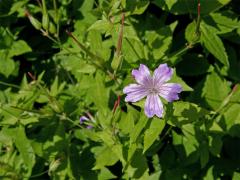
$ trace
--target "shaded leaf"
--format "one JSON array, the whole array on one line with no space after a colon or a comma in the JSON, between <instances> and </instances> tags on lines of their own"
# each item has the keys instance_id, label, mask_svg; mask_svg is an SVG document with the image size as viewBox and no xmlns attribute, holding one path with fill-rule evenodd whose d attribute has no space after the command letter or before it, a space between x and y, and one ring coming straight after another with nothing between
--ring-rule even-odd
<instances>
[{"instance_id":1,"label":"shaded leaf","mask_svg":"<svg viewBox=\"0 0 240 180\"><path fill-rule=\"evenodd\" d=\"M228 56L225 49L224 45L222 41L216 34L212 28L211 26L204 24L206 23L201 23L200 28L201 26L201 41L206 49L217 59L224 65L229 67Z\"/></svg>"}]
</instances>

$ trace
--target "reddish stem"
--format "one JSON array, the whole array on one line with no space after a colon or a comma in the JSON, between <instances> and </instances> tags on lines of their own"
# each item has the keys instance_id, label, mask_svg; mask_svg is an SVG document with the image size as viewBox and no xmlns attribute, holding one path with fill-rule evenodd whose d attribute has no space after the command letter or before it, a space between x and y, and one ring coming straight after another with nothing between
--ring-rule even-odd
<instances>
[{"instance_id":1,"label":"reddish stem","mask_svg":"<svg viewBox=\"0 0 240 180\"><path fill-rule=\"evenodd\" d=\"M115 113L116 110L120 103L121 97L120 95L119 95L116 101L115 101L113 109L113 113Z\"/></svg>"},{"instance_id":2,"label":"reddish stem","mask_svg":"<svg viewBox=\"0 0 240 180\"><path fill-rule=\"evenodd\" d=\"M31 72L27 72L27 73L32 80L36 80L36 78Z\"/></svg>"},{"instance_id":3,"label":"reddish stem","mask_svg":"<svg viewBox=\"0 0 240 180\"><path fill-rule=\"evenodd\" d=\"M234 86L232 90L232 92L236 92L238 87L238 84L234 85Z\"/></svg>"},{"instance_id":4,"label":"reddish stem","mask_svg":"<svg viewBox=\"0 0 240 180\"><path fill-rule=\"evenodd\" d=\"M200 17L201 9L201 5L200 0L198 0L198 17Z\"/></svg>"}]
</instances>

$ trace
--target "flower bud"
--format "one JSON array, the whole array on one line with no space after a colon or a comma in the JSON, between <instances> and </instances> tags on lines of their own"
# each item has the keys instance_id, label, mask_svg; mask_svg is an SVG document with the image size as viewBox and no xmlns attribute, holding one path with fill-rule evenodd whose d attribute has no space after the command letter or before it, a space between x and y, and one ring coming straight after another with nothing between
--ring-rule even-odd
<instances>
[{"instance_id":1,"label":"flower bud","mask_svg":"<svg viewBox=\"0 0 240 180\"><path fill-rule=\"evenodd\" d=\"M35 18L26 10L25 13L26 15L29 19L31 23L34 27L35 29L40 30L42 26L42 24Z\"/></svg>"},{"instance_id":2,"label":"flower bud","mask_svg":"<svg viewBox=\"0 0 240 180\"><path fill-rule=\"evenodd\" d=\"M56 29L55 25L51 22L50 21L49 27L49 31L51 34L55 34L56 33Z\"/></svg>"},{"instance_id":3,"label":"flower bud","mask_svg":"<svg viewBox=\"0 0 240 180\"><path fill-rule=\"evenodd\" d=\"M49 26L49 19L48 14L43 14L42 19L42 25L45 30L48 30Z\"/></svg>"}]
</instances>

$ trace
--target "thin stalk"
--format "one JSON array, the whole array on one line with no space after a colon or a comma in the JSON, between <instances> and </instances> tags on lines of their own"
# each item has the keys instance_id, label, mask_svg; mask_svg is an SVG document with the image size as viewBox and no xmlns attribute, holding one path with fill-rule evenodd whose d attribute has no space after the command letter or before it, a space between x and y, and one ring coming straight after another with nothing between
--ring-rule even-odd
<instances>
[{"instance_id":1,"label":"thin stalk","mask_svg":"<svg viewBox=\"0 0 240 180\"><path fill-rule=\"evenodd\" d=\"M36 80L35 76L33 76L29 71L28 73L30 77L31 77L34 82L35 80L36 85L48 98L51 104L52 106L53 104L52 108L56 111L62 111L62 109L59 104L57 100L56 101L55 97L51 96L47 89L44 88L38 81L39 80ZM55 105L57 109L53 108L54 106Z\"/></svg>"},{"instance_id":2,"label":"thin stalk","mask_svg":"<svg viewBox=\"0 0 240 180\"><path fill-rule=\"evenodd\" d=\"M55 12L54 19L54 20L57 26L57 38L59 38L59 26L60 28L59 21L59 15L58 11L57 4L56 0L53 0L54 14Z\"/></svg>"},{"instance_id":3,"label":"thin stalk","mask_svg":"<svg viewBox=\"0 0 240 180\"><path fill-rule=\"evenodd\" d=\"M49 172L48 171L47 169L46 171L44 171L40 173L30 176L29 178L35 178L43 175Z\"/></svg>"},{"instance_id":4,"label":"thin stalk","mask_svg":"<svg viewBox=\"0 0 240 180\"><path fill-rule=\"evenodd\" d=\"M8 83L1 81L0 82L1 86L2 85L11 87L19 89L22 88L20 86Z\"/></svg>"},{"instance_id":5,"label":"thin stalk","mask_svg":"<svg viewBox=\"0 0 240 180\"><path fill-rule=\"evenodd\" d=\"M92 64L99 68L104 72L109 75L110 78L114 80L118 83L119 83L116 78L115 74L114 74L104 66L104 60L100 57L94 54L87 49L83 44L79 42L75 36L70 32L66 30L66 32L73 40L84 52L90 56L91 60L90 60ZM97 59L99 63L94 62L92 59Z\"/></svg>"},{"instance_id":6,"label":"thin stalk","mask_svg":"<svg viewBox=\"0 0 240 180\"><path fill-rule=\"evenodd\" d=\"M79 126L77 127L84 128L82 126L74 121L68 117L66 117L64 113L63 115L57 114L58 117L62 119L70 122L74 125Z\"/></svg>"},{"instance_id":7,"label":"thin stalk","mask_svg":"<svg viewBox=\"0 0 240 180\"><path fill-rule=\"evenodd\" d=\"M200 0L198 0L198 13L196 25L196 29L195 30L196 36L200 36L200 29L201 15L201 7Z\"/></svg>"}]
</instances>

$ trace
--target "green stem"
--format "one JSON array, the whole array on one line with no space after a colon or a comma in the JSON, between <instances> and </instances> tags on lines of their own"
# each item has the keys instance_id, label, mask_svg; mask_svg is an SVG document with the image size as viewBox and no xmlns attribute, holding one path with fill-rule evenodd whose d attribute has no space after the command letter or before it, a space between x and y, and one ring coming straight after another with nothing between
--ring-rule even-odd
<instances>
[{"instance_id":1,"label":"green stem","mask_svg":"<svg viewBox=\"0 0 240 180\"><path fill-rule=\"evenodd\" d=\"M21 87L17 85L12 84L1 81L0 80L0 84L3 85L15 88L20 89Z\"/></svg>"},{"instance_id":2,"label":"green stem","mask_svg":"<svg viewBox=\"0 0 240 180\"><path fill-rule=\"evenodd\" d=\"M44 171L40 173L30 176L29 178L35 178L43 175L49 172L48 171L47 169L46 171Z\"/></svg>"},{"instance_id":3,"label":"green stem","mask_svg":"<svg viewBox=\"0 0 240 180\"><path fill-rule=\"evenodd\" d=\"M54 20L57 26L57 38L59 38L59 26L60 28L59 21L59 15L58 11L57 4L56 0L53 0L54 14L55 12L54 19Z\"/></svg>"},{"instance_id":4,"label":"green stem","mask_svg":"<svg viewBox=\"0 0 240 180\"><path fill-rule=\"evenodd\" d=\"M61 119L66 120L70 122L74 125L79 126L77 127L84 128L82 126L71 119L68 117L64 115L66 114L61 115L57 114L57 116Z\"/></svg>"}]
</instances>

